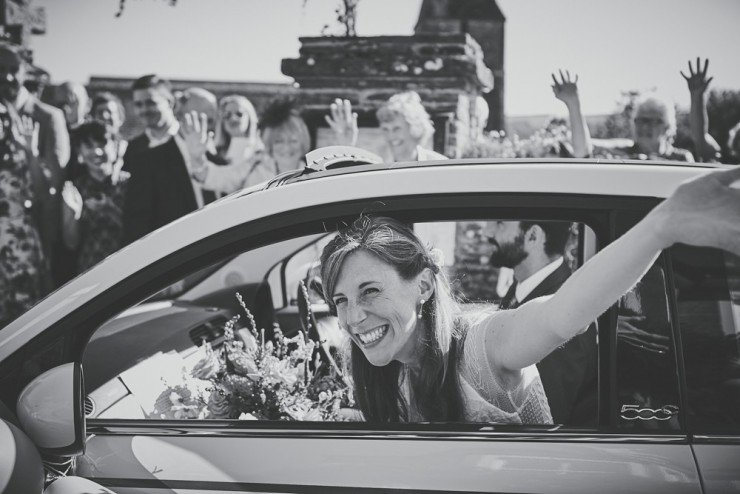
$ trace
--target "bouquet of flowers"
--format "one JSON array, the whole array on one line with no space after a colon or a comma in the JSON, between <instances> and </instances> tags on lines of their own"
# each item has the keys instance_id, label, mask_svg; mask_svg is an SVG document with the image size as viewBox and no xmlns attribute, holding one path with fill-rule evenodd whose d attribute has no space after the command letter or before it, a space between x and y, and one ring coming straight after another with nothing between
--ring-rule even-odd
<instances>
[{"instance_id":1,"label":"bouquet of flowers","mask_svg":"<svg viewBox=\"0 0 740 494\"><path fill-rule=\"evenodd\" d=\"M205 342L200 350L202 357L189 371L184 371L182 382L167 387L157 399L152 418L184 419L189 418L205 419L278 420L322 421L343 420L341 409L354 407L351 387L334 362L322 362L316 349L318 345L302 330L293 338L285 338L277 328L273 341L265 341L265 330L257 331L255 321L239 292L237 298L248 321L247 328L236 328L241 316L237 315L227 322L224 328L223 342L217 349Z\"/></svg>"}]
</instances>

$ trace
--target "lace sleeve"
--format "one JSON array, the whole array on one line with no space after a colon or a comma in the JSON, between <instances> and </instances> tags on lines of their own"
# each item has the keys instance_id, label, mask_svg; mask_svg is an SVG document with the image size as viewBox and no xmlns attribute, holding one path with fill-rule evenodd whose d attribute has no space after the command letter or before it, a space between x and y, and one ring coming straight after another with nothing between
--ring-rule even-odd
<instances>
[{"instance_id":1,"label":"lace sleeve","mask_svg":"<svg viewBox=\"0 0 740 494\"><path fill-rule=\"evenodd\" d=\"M505 377L492 367L486 352L486 343L492 332L487 329L490 318L495 317L495 313L488 312L477 317L469 323L466 337L463 346L463 353L461 361L461 375L477 394L494 408L508 415L516 416L516 420L508 421L535 424L547 424L552 423L549 407L537 368L534 364L516 373L511 373Z\"/></svg>"}]
</instances>

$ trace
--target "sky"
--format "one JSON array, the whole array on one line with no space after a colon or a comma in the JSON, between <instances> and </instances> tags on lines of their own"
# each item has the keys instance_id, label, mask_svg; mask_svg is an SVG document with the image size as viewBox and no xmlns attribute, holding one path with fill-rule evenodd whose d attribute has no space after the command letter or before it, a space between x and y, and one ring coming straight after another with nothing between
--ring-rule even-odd
<instances>
[{"instance_id":1,"label":"sky","mask_svg":"<svg viewBox=\"0 0 740 494\"><path fill-rule=\"evenodd\" d=\"M507 19L505 30L505 107L507 115L564 115L565 107L552 96L550 73L562 67L578 73L583 112L589 115L612 112L622 90L656 88L682 106L688 106L688 91L679 71L685 70L688 58L709 57L713 88L740 89L740 63L731 48L740 46L740 0L496 0ZM178 0L176 7L171 7L168 0L129 0L121 18L115 18L119 0L32 0L33 5L46 7L47 33L32 40L36 64L50 71L54 83L70 80L87 82L91 76L135 77L152 71L173 79L278 82L292 81L280 72L280 59L298 57L299 36L319 35L325 24L334 25L334 11L341 0ZM412 34L422 0L362 0L358 8L357 32L360 36Z\"/></svg>"}]
</instances>

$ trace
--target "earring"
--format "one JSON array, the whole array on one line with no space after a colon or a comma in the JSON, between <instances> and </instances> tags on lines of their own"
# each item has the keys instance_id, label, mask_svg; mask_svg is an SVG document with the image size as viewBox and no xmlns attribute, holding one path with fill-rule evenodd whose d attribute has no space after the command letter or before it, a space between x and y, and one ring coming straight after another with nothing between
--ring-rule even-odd
<instances>
[{"instance_id":1,"label":"earring","mask_svg":"<svg viewBox=\"0 0 740 494\"><path fill-rule=\"evenodd\" d=\"M422 299L420 301L420 306L417 318L420 320L422 319L423 306L424 306L425 301L426 300Z\"/></svg>"}]
</instances>

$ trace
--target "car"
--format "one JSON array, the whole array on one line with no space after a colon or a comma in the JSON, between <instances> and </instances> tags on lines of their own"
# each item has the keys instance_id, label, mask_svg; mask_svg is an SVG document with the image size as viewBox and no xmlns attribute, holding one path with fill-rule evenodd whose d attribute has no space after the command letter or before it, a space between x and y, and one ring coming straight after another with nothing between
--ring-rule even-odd
<instances>
[{"instance_id":1,"label":"car","mask_svg":"<svg viewBox=\"0 0 740 494\"><path fill-rule=\"evenodd\" d=\"M677 245L663 252L640 282L598 319L594 339L597 381L586 415L556 424L432 423L379 424L361 421L279 421L173 417L156 414L168 380L202 357L207 348L222 348L229 329L245 330L229 322L247 306L257 327L292 337L314 325L327 356L339 356L345 342L322 295L315 265L321 249L337 230L363 213L382 214L412 224L418 235L444 253L444 266L468 308L500 301L499 273L488 264L480 228L484 222L532 220L570 222L573 234L565 257L576 268L628 229L683 182L722 165L690 165L665 162L546 159L498 160L484 159L382 164L347 153L323 151L324 160L309 159L307 168L228 196L131 244L59 289L0 331L0 398L9 410L18 403L18 422L45 455L77 455L74 474L117 492L544 492L740 492L740 259L717 250ZM67 396L54 406L44 397L56 392ZM53 407L56 420L45 419Z\"/></svg>"}]
</instances>

